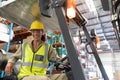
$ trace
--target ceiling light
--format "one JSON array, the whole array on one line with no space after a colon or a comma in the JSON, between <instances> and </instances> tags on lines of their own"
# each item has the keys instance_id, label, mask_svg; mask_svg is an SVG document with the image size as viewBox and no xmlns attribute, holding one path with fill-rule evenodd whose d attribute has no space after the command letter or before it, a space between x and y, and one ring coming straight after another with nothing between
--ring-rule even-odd
<instances>
[{"instance_id":1,"label":"ceiling light","mask_svg":"<svg viewBox=\"0 0 120 80\"><path fill-rule=\"evenodd\" d=\"M90 12L91 12L94 11L92 12L96 11L96 10L93 0L85 0L86 3L88 7Z\"/></svg>"},{"instance_id":2,"label":"ceiling light","mask_svg":"<svg viewBox=\"0 0 120 80\"><path fill-rule=\"evenodd\" d=\"M88 7L90 12L93 12L94 15L98 17L98 14L95 7L93 0L85 0L86 3Z\"/></svg>"}]
</instances>

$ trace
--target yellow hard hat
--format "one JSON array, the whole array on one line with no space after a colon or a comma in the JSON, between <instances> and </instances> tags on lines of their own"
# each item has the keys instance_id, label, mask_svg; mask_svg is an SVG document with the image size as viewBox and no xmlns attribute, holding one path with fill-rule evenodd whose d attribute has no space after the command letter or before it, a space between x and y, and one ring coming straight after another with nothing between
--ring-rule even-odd
<instances>
[{"instance_id":1,"label":"yellow hard hat","mask_svg":"<svg viewBox=\"0 0 120 80\"><path fill-rule=\"evenodd\" d=\"M30 27L30 30L37 30L35 29L40 30L44 30L44 26L40 21L36 20L34 21L33 21Z\"/></svg>"}]
</instances>

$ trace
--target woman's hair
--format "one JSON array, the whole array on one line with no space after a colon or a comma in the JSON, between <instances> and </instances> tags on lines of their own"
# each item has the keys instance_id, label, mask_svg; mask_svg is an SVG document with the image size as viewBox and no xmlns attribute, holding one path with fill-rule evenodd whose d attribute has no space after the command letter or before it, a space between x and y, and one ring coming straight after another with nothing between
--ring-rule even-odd
<instances>
[{"instance_id":1,"label":"woman's hair","mask_svg":"<svg viewBox=\"0 0 120 80\"><path fill-rule=\"evenodd\" d=\"M44 33L41 38L42 41L46 41L46 38Z\"/></svg>"}]
</instances>

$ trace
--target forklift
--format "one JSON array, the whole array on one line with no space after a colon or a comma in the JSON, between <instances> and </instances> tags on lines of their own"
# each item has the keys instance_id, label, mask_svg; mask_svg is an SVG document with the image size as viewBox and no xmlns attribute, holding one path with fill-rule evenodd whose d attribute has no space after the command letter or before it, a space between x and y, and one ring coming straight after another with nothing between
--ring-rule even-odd
<instances>
[{"instance_id":1,"label":"forklift","mask_svg":"<svg viewBox=\"0 0 120 80\"><path fill-rule=\"evenodd\" d=\"M68 75L69 78L72 74L72 79L70 78L67 79L72 80L87 80L85 76L83 68L81 64L81 61L78 60L78 56L77 52L73 43L73 41L70 34L68 26L69 26L69 23L73 22L83 30L87 38L88 44L91 48L92 52L91 54L93 54L104 79L105 80L109 80L109 79L104 68L99 56L95 47L87 30L85 26L87 22L85 18L80 12L77 8L74 0L51 0L53 1L47 0L16 0L5 6L1 7L0 10L0 16L5 17L5 18L10 20L15 23L24 26L29 26L32 21L37 18L38 19L39 19L48 27L45 29L49 29L50 24L45 21L47 20L51 20L55 18L56 18L58 24L60 29L61 29L65 43L68 55L60 61L56 61L52 60L56 65L58 69L60 69L62 68L59 68L60 62L64 61L65 59L69 59L69 63L70 67L65 65L64 66L62 69L67 70L66 71L66 74ZM12 12L11 10L8 10L12 8L14 10L16 10L16 12ZM54 23L50 23L54 25L55 21ZM52 12L53 14L53 15L51 14ZM67 74L68 73L67 72L71 72ZM33 8L32 10L30 9ZM9 14L11 15L6 15ZM26 19L28 18L29 20ZM19 12L18 10L19 8ZM68 64L67 62L66 64Z\"/></svg>"}]
</instances>

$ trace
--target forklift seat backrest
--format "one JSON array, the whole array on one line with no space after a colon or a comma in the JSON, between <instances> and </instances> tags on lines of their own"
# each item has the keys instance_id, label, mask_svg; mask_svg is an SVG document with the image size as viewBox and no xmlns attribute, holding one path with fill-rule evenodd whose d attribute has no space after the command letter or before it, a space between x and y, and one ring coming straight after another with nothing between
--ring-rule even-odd
<instances>
[{"instance_id":1,"label":"forklift seat backrest","mask_svg":"<svg viewBox=\"0 0 120 80\"><path fill-rule=\"evenodd\" d=\"M9 59L7 59L5 51L1 49L0 52L0 72L5 69L5 67L7 63L7 60Z\"/></svg>"}]
</instances>

